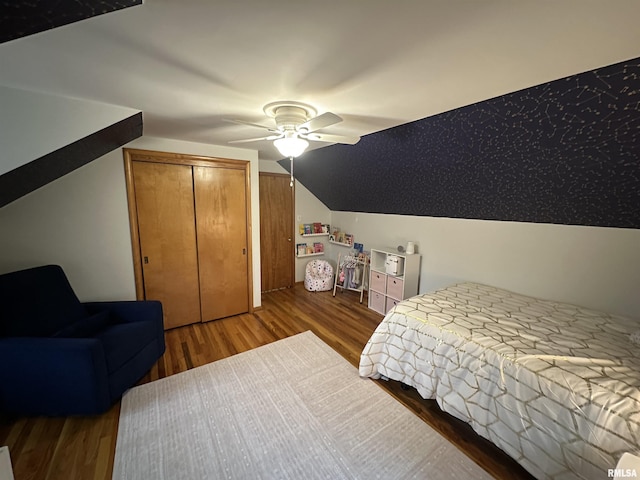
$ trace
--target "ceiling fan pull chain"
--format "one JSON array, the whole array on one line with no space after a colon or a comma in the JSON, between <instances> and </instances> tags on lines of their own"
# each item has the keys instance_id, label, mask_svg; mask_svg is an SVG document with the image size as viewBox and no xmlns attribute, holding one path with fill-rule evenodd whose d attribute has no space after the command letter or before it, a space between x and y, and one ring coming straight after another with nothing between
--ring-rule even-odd
<instances>
[{"instance_id":1,"label":"ceiling fan pull chain","mask_svg":"<svg viewBox=\"0 0 640 480\"><path fill-rule=\"evenodd\" d=\"M292 156L290 156L290 175L291 173L290 182L290 187L293 188L294 184L293 164L294 157Z\"/></svg>"}]
</instances>

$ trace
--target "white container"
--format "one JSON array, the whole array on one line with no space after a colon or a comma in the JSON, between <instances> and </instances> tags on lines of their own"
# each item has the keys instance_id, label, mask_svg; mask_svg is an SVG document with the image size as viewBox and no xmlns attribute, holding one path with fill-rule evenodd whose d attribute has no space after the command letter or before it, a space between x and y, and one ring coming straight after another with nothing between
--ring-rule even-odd
<instances>
[{"instance_id":1,"label":"white container","mask_svg":"<svg viewBox=\"0 0 640 480\"><path fill-rule=\"evenodd\" d=\"M12 466L8 447L3 445L0 449L0 480L14 480L14 478Z\"/></svg>"},{"instance_id":2,"label":"white container","mask_svg":"<svg viewBox=\"0 0 640 480\"><path fill-rule=\"evenodd\" d=\"M385 263L385 270L388 275L395 275L393 276L401 275L404 269L404 258L393 255L387 255Z\"/></svg>"}]
</instances>

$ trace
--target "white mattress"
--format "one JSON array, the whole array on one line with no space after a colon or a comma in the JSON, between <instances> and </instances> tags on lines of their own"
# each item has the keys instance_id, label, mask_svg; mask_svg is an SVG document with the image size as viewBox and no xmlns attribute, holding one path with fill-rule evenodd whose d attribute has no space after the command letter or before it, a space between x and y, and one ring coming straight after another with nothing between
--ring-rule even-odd
<instances>
[{"instance_id":1,"label":"white mattress","mask_svg":"<svg viewBox=\"0 0 640 480\"><path fill-rule=\"evenodd\" d=\"M624 452L640 452L640 346L630 341L630 334L640 329L639 321L565 304L532 298L485 285L463 283L404 301L389 312L367 343L360 360L360 376L376 378L385 377L415 387L423 398L435 399L442 409L471 424L474 430L509 454L537 478L607 478L607 471L615 467Z\"/></svg>"}]
</instances>

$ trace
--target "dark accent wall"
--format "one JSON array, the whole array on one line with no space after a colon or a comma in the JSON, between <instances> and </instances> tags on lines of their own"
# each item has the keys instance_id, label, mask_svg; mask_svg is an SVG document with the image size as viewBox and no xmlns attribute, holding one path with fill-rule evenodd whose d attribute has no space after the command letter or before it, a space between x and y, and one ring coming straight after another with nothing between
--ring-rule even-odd
<instances>
[{"instance_id":1,"label":"dark accent wall","mask_svg":"<svg viewBox=\"0 0 640 480\"><path fill-rule=\"evenodd\" d=\"M0 176L0 208L11 202L80 167L141 136L143 132L143 124L142 113L138 113L79 140Z\"/></svg>"},{"instance_id":2,"label":"dark accent wall","mask_svg":"<svg viewBox=\"0 0 640 480\"><path fill-rule=\"evenodd\" d=\"M141 5L143 0L33 0L31 1L1 1L0 6L0 43L5 42L107 13L137 5Z\"/></svg>"},{"instance_id":3,"label":"dark accent wall","mask_svg":"<svg viewBox=\"0 0 640 480\"><path fill-rule=\"evenodd\" d=\"M640 228L640 59L635 59L544 84L365 136L356 146L336 145L308 152L295 160L294 173L297 179L332 210L426 216L631 228ZM290 160L280 160L281 165L288 169Z\"/></svg>"}]
</instances>

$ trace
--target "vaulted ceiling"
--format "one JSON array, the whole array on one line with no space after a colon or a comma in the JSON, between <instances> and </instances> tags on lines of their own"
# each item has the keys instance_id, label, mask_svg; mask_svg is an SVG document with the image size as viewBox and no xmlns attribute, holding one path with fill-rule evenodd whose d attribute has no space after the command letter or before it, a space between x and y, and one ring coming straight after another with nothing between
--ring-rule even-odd
<instances>
[{"instance_id":1,"label":"vaulted ceiling","mask_svg":"<svg viewBox=\"0 0 640 480\"><path fill-rule=\"evenodd\" d=\"M640 3L636 0L609 2L574 0L557 1L465 0L438 1L338 0L307 2L284 0L146 0L142 5L119 9L139 2L84 1L57 1L58 6L75 5L89 15L68 14L54 20L55 12L38 11L46 26L44 31L15 39L31 32L26 28L0 45L0 85L139 109L143 112L145 135L224 145L229 141L261 135L257 128L224 122L230 118L253 122L266 122L261 108L270 101L287 99L312 103L320 112L333 111L345 120L326 131L362 136L557 79L640 56ZM0 20L5 28L17 24L11 15L23 15L20 25L33 23L24 18L35 12L17 13L4 3ZM261 159L280 159L270 142L258 142L244 145L258 150ZM107 5L105 10L96 9L92 5ZM98 15L75 23L79 17ZM312 150L326 144L313 143Z\"/></svg>"}]
</instances>

